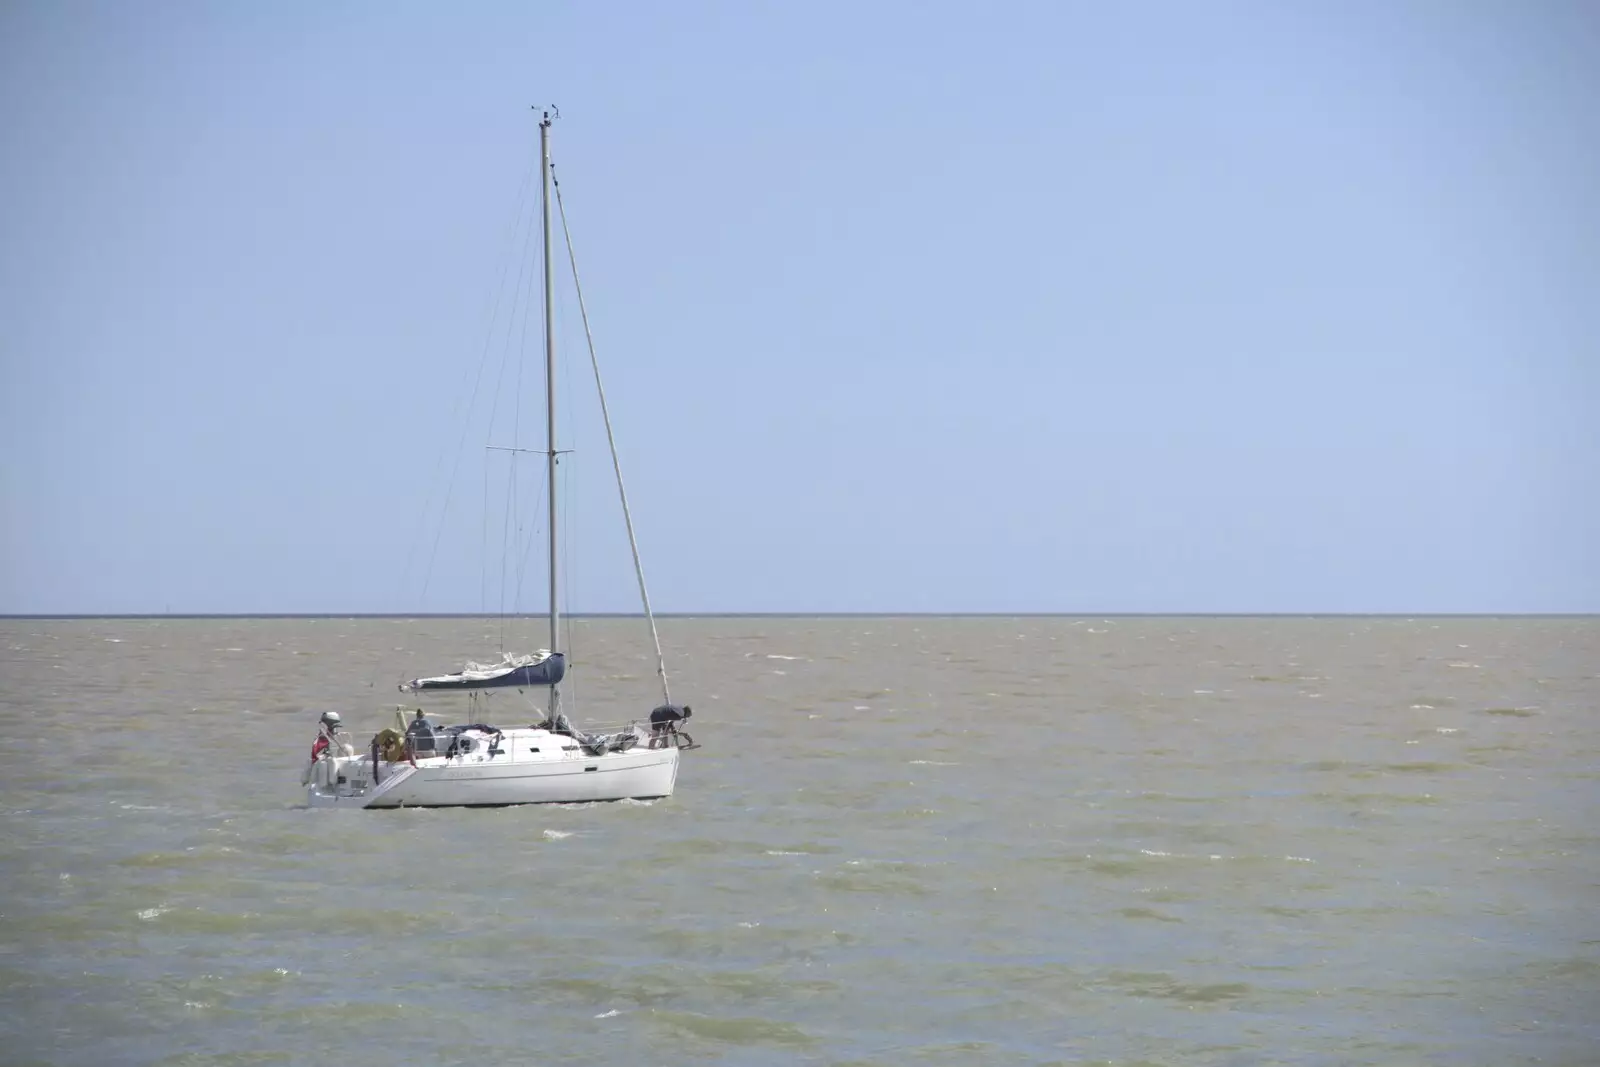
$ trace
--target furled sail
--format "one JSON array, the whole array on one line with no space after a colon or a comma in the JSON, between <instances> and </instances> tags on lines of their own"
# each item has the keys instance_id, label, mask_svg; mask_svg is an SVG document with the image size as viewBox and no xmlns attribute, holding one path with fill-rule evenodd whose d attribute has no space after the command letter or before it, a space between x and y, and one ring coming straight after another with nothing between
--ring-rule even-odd
<instances>
[{"instance_id":1,"label":"furled sail","mask_svg":"<svg viewBox=\"0 0 1600 1067\"><path fill-rule=\"evenodd\" d=\"M470 662L458 673L415 679L400 685L400 691L412 692L422 690L470 690L506 687L536 687L557 685L565 675L564 654L541 650L532 654L506 653L501 663L489 665Z\"/></svg>"}]
</instances>

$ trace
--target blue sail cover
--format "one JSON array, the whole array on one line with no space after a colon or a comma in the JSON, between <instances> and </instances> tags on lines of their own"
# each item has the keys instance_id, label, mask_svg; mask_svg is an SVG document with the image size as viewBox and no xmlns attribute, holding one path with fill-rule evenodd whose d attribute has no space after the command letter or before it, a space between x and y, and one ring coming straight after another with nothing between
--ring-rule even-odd
<instances>
[{"instance_id":1,"label":"blue sail cover","mask_svg":"<svg viewBox=\"0 0 1600 1067\"><path fill-rule=\"evenodd\" d=\"M417 679L401 684L401 691L475 690L493 688L514 687L518 688L552 686L561 682L565 672L564 654L542 652L534 655L516 655L508 653L502 663L493 665L470 663L460 673Z\"/></svg>"}]
</instances>

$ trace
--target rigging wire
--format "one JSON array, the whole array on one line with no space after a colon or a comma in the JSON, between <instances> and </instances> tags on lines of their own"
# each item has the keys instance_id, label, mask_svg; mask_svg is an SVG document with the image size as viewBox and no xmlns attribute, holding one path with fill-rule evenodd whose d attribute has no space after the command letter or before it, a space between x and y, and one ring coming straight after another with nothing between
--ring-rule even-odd
<instances>
[{"instance_id":1,"label":"rigging wire","mask_svg":"<svg viewBox=\"0 0 1600 1067\"><path fill-rule=\"evenodd\" d=\"M573 580L574 571L581 573L578 561L582 544L572 533L581 504L583 479L576 469L579 453L575 439L572 450L565 452L566 460L558 459L557 469L562 543L567 547L561 556L561 597L564 629L562 644L570 668L581 660L577 644L582 628L576 627L573 605L581 601ZM575 349L574 326L577 318L571 314L570 297L564 290L557 294L557 322L563 333L563 339L557 356L561 363L559 381L564 411L576 412L576 381L571 354ZM579 712L579 672L571 672L568 690L574 715ZM569 419L566 424L575 437L576 419Z\"/></svg>"},{"instance_id":2,"label":"rigging wire","mask_svg":"<svg viewBox=\"0 0 1600 1067\"><path fill-rule=\"evenodd\" d=\"M548 465L543 465L539 478L540 494L536 497L532 524L528 526L526 539L513 548L516 561L515 590L513 597L514 612L521 613L525 612L523 596L524 583L537 534L541 528L540 523L549 520L546 514L548 498ZM533 306L532 281L530 277L529 307ZM524 349L526 349L525 335L526 318L524 324ZM530 450L543 454L543 450ZM563 316L556 316L559 322ZM565 375L561 380L565 385ZM565 352L564 347L559 350Z\"/></svg>"},{"instance_id":3,"label":"rigging wire","mask_svg":"<svg viewBox=\"0 0 1600 1067\"><path fill-rule=\"evenodd\" d=\"M483 501L481 517L480 572L480 614L485 617L489 616L488 597L488 551L490 467L486 457L483 466Z\"/></svg>"},{"instance_id":4,"label":"rigging wire","mask_svg":"<svg viewBox=\"0 0 1600 1067\"><path fill-rule=\"evenodd\" d=\"M516 498L515 488L518 453L512 451L509 455L507 482L507 502L502 512L502 542L500 576L500 590L498 616L498 643L501 651L504 651L505 635L508 547L508 542Z\"/></svg>"},{"instance_id":5,"label":"rigging wire","mask_svg":"<svg viewBox=\"0 0 1600 1067\"><path fill-rule=\"evenodd\" d=\"M569 547L560 560L562 582L561 603L566 607L564 632L553 635L571 656L573 641L572 530L576 493L571 475L561 476L553 488L548 481L559 473L547 467L543 496L529 526L521 512L518 489L519 457L525 450L520 447L521 394L526 356L527 326L533 312L534 272L528 271L528 256L535 228L535 214L529 211L515 285L510 288L511 303L488 416L488 434L492 437L499 416L500 398L514 341L518 350L512 415L512 435L506 502L502 518L499 613L499 639L504 652L508 589L515 566L515 591L510 609L520 611L523 582L541 516L554 527L556 515L545 514L544 501L559 493L563 503L560 529ZM656 669L664 701L671 701L663 653L646 583L592 333L579 280L575 251L560 185L551 162L550 177L560 217L579 314L597 392L641 598L656 656ZM523 221L534 167L542 161L542 152L525 173L518 192L517 206L467 407L469 414L476 409L510 276L510 262ZM456 448L423 583L422 596L424 602L438 553L471 418L467 418ZM488 562L490 470L485 462L483 523L481 537L480 601L484 614L488 614ZM422 535L420 531L407 558L401 586L406 583ZM563 373L562 382L570 410L573 376ZM432 487L424 508L424 517L431 513ZM570 345L563 345L563 359L570 362ZM434 476L435 484L444 459L441 454ZM575 701L574 679L567 685ZM517 318L519 301L522 315L519 332ZM451 418L460 410L459 399Z\"/></svg>"},{"instance_id":6,"label":"rigging wire","mask_svg":"<svg viewBox=\"0 0 1600 1067\"><path fill-rule=\"evenodd\" d=\"M529 271L521 330L519 337L513 412L512 449L521 449L520 424L524 375L527 359L527 327L532 314L533 302L534 272ZM520 535L523 525L516 475L521 452L512 451L509 502L509 527ZM502 553L502 584L501 645L504 652L505 610L505 587L510 581L509 569L514 558L507 555L508 548L513 550L518 536L513 536L508 547L503 540ZM519 612L523 568L519 562L516 568L516 587L511 606L513 614ZM532 226L530 221L529 240L531 245Z\"/></svg>"},{"instance_id":7,"label":"rigging wire","mask_svg":"<svg viewBox=\"0 0 1600 1067\"><path fill-rule=\"evenodd\" d=\"M536 227L534 213L530 212L519 265L512 310L508 320L506 336L497 373L487 433L492 441L507 366L513 346L513 340L517 338L517 300L524 291L524 278L528 279L527 290L531 295L533 273L527 270L528 254ZM504 651L505 621L505 596L507 583L508 529L516 503L515 482L517 447L515 439L520 423L520 388L513 401L513 449L510 453L508 496L506 510L502 519L502 540L498 629L500 648ZM520 384L523 363L520 349L525 346L527 320L531 313L531 296L522 302L522 326L517 365L517 379Z\"/></svg>"},{"instance_id":8,"label":"rigging wire","mask_svg":"<svg viewBox=\"0 0 1600 1067\"><path fill-rule=\"evenodd\" d=\"M517 233L521 227L523 208L528 201L528 192L539 161L536 156L530 163L519 188L516 212L507 239L500 275L485 332L485 339L473 380L473 385L467 405L468 414L475 409L494 336L494 324L498 319ZM418 602L424 606L447 516L461 457L471 422L471 418L464 418L436 529ZM438 469L444 463L441 453L423 508L424 518L430 513L433 487L438 482ZM407 584L416 544L415 539L402 573L401 588ZM460 410L459 400L450 418L457 418Z\"/></svg>"},{"instance_id":9,"label":"rigging wire","mask_svg":"<svg viewBox=\"0 0 1600 1067\"><path fill-rule=\"evenodd\" d=\"M576 544L571 534L572 518L576 505L576 494L579 481L574 472L568 472L557 485L562 498L562 537L569 550L562 555L562 597L564 633L563 644L569 668L578 661L572 606L575 598L571 576L574 553L570 548ZM576 714L580 705L577 672L571 672L567 686L572 713ZM569 459L575 459L575 454L569 454Z\"/></svg>"},{"instance_id":10,"label":"rigging wire","mask_svg":"<svg viewBox=\"0 0 1600 1067\"><path fill-rule=\"evenodd\" d=\"M461 458L471 423L471 414L476 408L504 297L510 266L532 183L540 161L536 152L529 160L519 184L514 204L513 217L504 237L500 268L484 329L484 340L476 367L472 372L472 384L463 415L462 393L458 391L450 416L450 421L461 420L462 429L455 448L417 602L419 610L426 610L426 599L448 515ZM441 450L437 456L432 474L427 481L419 522L414 529L396 589L396 606L405 602L420 548L425 540L448 450ZM378 681L379 669L376 664L370 684Z\"/></svg>"},{"instance_id":11,"label":"rigging wire","mask_svg":"<svg viewBox=\"0 0 1600 1067\"><path fill-rule=\"evenodd\" d=\"M528 562L531 557L538 533L548 519L545 513L545 501L549 495L545 492L541 492L536 496L532 521L527 530L527 535L517 550L518 562L516 588L513 599L516 612L520 614L525 613L523 607L523 591ZM547 473L541 470L539 476L539 489L544 490Z\"/></svg>"},{"instance_id":12,"label":"rigging wire","mask_svg":"<svg viewBox=\"0 0 1600 1067\"><path fill-rule=\"evenodd\" d=\"M643 569L623 480L619 457L613 432L594 343L579 280L575 253L560 187L552 161L551 176L568 254L571 271L615 473L617 485L643 606L656 653L658 675L664 702L671 703L667 674L658 632L650 603Z\"/></svg>"}]
</instances>

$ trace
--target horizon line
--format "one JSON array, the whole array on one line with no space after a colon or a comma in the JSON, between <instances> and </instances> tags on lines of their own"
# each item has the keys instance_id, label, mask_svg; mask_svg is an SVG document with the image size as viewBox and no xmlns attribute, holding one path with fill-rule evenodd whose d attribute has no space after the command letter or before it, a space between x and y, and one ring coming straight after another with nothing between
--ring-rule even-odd
<instances>
[{"instance_id":1,"label":"horizon line","mask_svg":"<svg viewBox=\"0 0 1600 1067\"><path fill-rule=\"evenodd\" d=\"M1230 611L1218 612L1192 611L834 611L812 612L782 611L725 611L691 612L654 612L657 619L772 618L798 619L821 618L1229 618L1598 618L1600 611ZM365 619L391 620L422 619L547 620L547 615L468 612L135 612L87 613L0 613L0 620L43 621L138 620ZM645 619L644 612L566 612L567 619Z\"/></svg>"}]
</instances>

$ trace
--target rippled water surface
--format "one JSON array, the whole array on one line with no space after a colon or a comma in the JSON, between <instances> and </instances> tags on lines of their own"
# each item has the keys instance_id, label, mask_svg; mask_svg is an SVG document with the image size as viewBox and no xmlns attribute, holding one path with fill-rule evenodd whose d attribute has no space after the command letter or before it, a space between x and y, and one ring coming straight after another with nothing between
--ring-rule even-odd
<instances>
[{"instance_id":1,"label":"rippled water surface","mask_svg":"<svg viewBox=\"0 0 1600 1067\"><path fill-rule=\"evenodd\" d=\"M444 811L332 812L305 810L298 780L320 710L339 709L360 741L393 719L394 681L494 651L502 624L469 619L0 621L0 720L6 732L0 922L0 1061L67 1065L336 1064L1575 1064L1600 1062L1600 622L1593 619L714 619L664 620L675 695L696 710L676 796L652 803ZM579 722L623 720L654 703L641 622L602 619L577 625L573 674ZM495 711L504 726L537 717L512 697Z\"/></svg>"}]
</instances>

